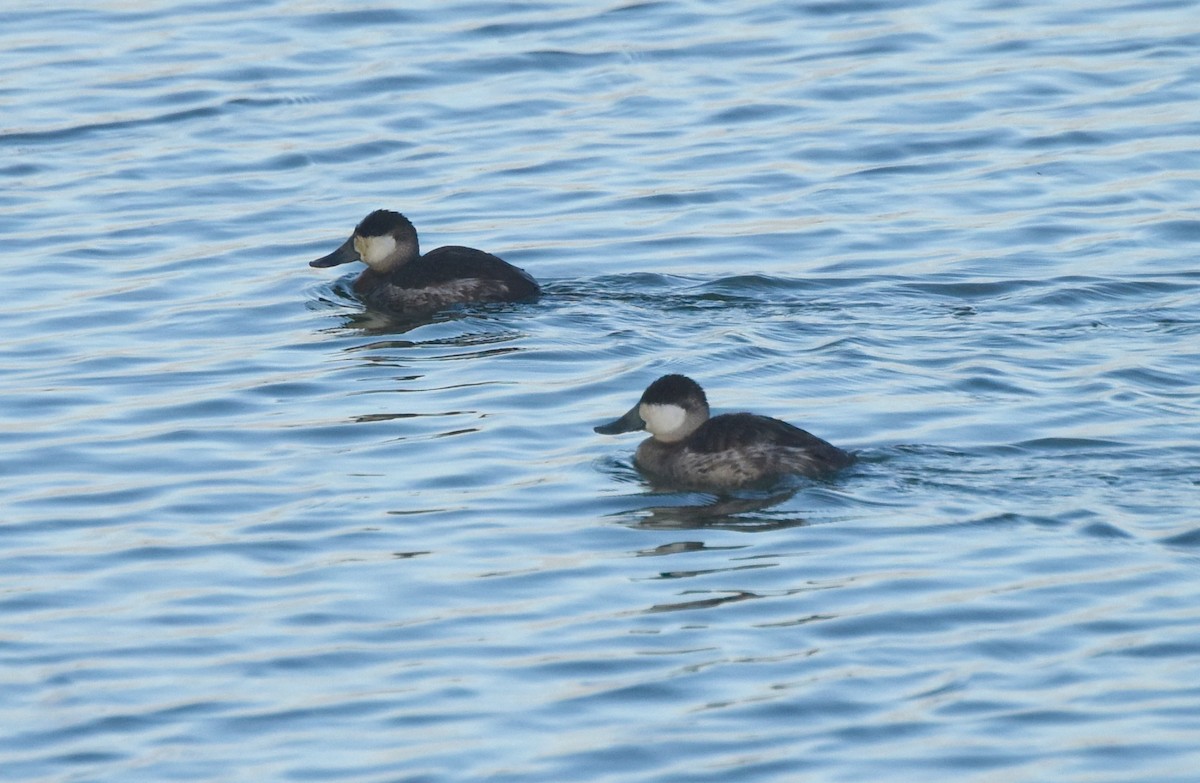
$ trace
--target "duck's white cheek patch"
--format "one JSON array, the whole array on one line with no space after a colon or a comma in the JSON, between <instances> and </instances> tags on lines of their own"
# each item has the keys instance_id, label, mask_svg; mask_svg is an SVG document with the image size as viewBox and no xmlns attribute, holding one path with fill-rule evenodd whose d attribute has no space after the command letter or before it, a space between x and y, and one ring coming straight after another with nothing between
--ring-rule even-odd
<instances>
[{"instance_id":1,"label":"duck's white cheek patch","mask_svg":"<svg viewBox=\"0 0 1200 783\"><path fill-rule=\"evenodd\" d=\"M359 251L362 261L370 267L375 268L383 265L387 258L392 255L396 247L395 237L389 235L356 238L355 245Z\"/></svg>"},{"instance_id":2,"label":"duck's white cheek patch","mask_svg":"<svg viewBox=\"0 0 1200 783\"><path fill-rule=\"evenodd\" d=\"M683 425L686 415L684 409L675 405L651 404L644 404L640 406L639 413L645 423L647 431L654 435L668 435L676 431Z\"/></svg>"}]
</instances>

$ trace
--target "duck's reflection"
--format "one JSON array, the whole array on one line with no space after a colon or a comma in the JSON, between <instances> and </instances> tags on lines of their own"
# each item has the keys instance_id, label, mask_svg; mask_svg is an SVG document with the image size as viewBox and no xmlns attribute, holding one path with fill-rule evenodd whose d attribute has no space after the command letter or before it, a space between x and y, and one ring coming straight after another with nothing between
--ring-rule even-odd
<instances>
[{"instance_id":1,"label":"duck's reflection","mask_svg":"<svg viewBox=\"0 0 1200 783\"><path fill-rule=\"evenodd\" d=\"M744 601L764 597L748 591L730 591L727 595L682 602L654 605L645 610L645 613L654 613L712 608L730 603Z\"/></svg>"},{"instance_id":2,"label":"duck's reflection","mask_svg":"<svg viewBox=\"0 0 1200 783\"><path fill-rule=\"evenodd\" d=\"M774 551L758 552L758 541L730 544L727 539L715 544L689 537L634 551L636 557L671 557L671 568L642 576L645 581L695 582L697 588L681 590L672 600L647 606L640 612L653 613L715 609L731 604L777 595L777 591L761 592L748 587L758 579L750 574L781 566L781 556ZM659 503L626 509L609 517L630 528L654 531L692 531L702 537L709 531L757 533L793 528L809 524L806 518L776 508L792 499L803 487L778 487L760 492L719 495L668 493L653 496ZM726 580L730 578L747 582L746 586L730 588ZM715 579L725 582L720 589L703 588ZM646 500L647 496L632 496L625 500Z\"/></svg>"},{"instance_id":3,"label":"duck's reflection","mask_svg":"<svg viewBox=\"0 0 1200 783\"><path fill-rule=\"evenodd\" d=\"M319 296L312 309L335 310L340 322L323 328L321 332L333 334L356 333L372 336L404 335L422 328L431 326L437 328L462 322L482 324L487 328L510 324L512 320L510 314L519 306L508 303L495 303L453 306L433 312L396 313L359 304L346 286L335 284L329 296ZM506 325L500 339L511 339L510 329Z\"/></svg>"},{"instance_id":4,"label":"duck's reflection","mask_svg":"<svg viewBox=\"0 0 1200 783\"><path fill-rule=\"evenodd\" d=\"M621 523L634 528L660 530L714 529L747 532L759 532L784 529L804 525L808 522L802 517L759 515L765 510L783 503L793 497L798 490L793 489L762 496L708 496L705 502L643 507L620 512L613 516Z\"/></svg>"},{"instance_id":5,"label":"duck's reflection","mask_svg":"<svg viewBox=\"0 0 1200 783\"><path fill-rule=\"evenodd\" d=\"M327 327L321 331L334 332L342 332L351 331L373 336L394 335L404 334L423 326L445 320L436 316L420 317L404 317L369 309L342 314L343 322L334 327Z\"/></svg>"}]
</instances>

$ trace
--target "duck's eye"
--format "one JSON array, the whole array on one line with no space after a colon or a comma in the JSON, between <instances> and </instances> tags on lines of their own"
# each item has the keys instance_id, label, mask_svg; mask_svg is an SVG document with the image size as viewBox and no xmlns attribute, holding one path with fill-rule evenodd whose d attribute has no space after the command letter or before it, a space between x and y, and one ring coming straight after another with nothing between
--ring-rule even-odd
<instances>
[{"instance_id":1,"label":"duck's eye","mask_svg":"<svg viewBox=\"0 0 1200 783\"><path fill-rule=\"evenodd\" d=\"M360 258L365 257L366 249L366 239L357 235L353 237L353 245Z\"/></svg>"}]
</instances>

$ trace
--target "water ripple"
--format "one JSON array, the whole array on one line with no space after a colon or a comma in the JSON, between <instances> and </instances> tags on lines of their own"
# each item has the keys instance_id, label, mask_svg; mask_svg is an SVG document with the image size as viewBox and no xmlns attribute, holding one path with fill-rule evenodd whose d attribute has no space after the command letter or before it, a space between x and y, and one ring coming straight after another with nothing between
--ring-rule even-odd
<instances>
[{"instance_id":1,"label":"water ripple","mask_svg":"<svg viewBox=\"0 0 1200 783\"><path fill-rule=\"evenodd\" d=\"M1033 6L955 1L778 4L454 2L424 9L326 8L261 1L0 11L0 165L7 278L0 439L7 514L1 529L1 763L8 779L681 780L1191 780L1196 765L1196 433L1198 385L1196 88L1194 2ZM703 382L714 408L778 415L857 452L859 462L837 477L728 496L655 491L631 464L637 438L598 438L591 427L627 409L651 378L683 371ZM343 276L306 267L372 208L401 208L417 222L423 247L465 243L497 252L544 282L541 302L453 310L415 321L363 310Z\"/></svg>"}]
</instances>

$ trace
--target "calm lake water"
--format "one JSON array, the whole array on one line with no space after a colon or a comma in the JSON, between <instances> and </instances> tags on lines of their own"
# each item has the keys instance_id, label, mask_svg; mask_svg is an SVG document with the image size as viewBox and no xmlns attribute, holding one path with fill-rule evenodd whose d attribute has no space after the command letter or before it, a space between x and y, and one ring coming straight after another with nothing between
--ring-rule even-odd
<instances>
[{"instance_id":1,"label":"calm lake water","mask_svg":"<svg viewBox=\"0 0 1200 783\"><path fill-rule=\"evenodd\" d=\"M65 8L23 2L0 11L0 223L5 279L0 360L0 768L6 781L742 781L1197 781L1200 751L1200 2L616 2L93 2ZM595 435L664 371L695 376L718 411L749 409L789 420L861 456L843 475L727 497L654 491L631 466L638 438ZM348 294L352 271L308 268L378 206L406 212L425 243L479 246L531 271L548 291L538 304L469 308L412 325L367 312Z\"/></svg>"}]
</instances>

